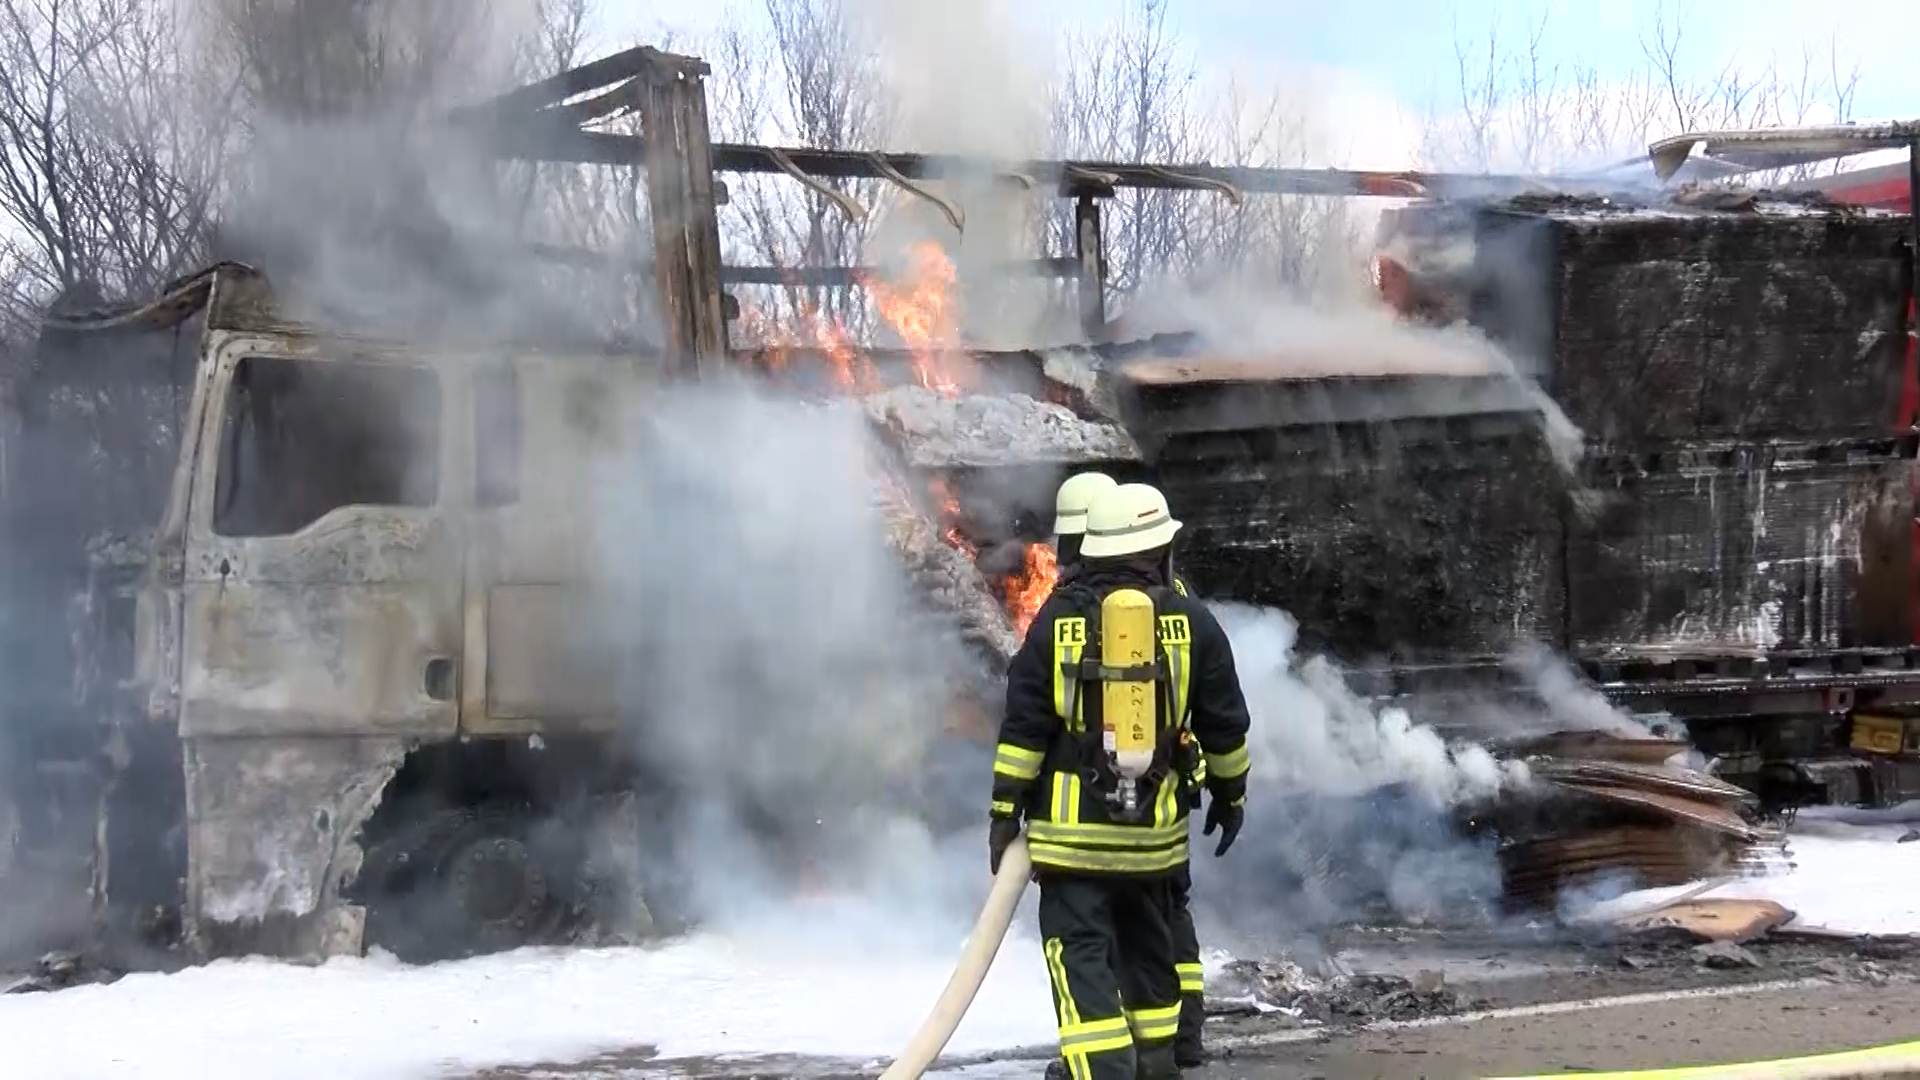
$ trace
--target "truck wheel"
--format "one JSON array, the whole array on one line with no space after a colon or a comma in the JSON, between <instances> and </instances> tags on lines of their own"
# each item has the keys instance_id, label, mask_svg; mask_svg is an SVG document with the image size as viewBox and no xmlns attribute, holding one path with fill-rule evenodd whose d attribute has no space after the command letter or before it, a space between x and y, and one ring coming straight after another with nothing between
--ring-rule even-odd
<instances>
[{"instance_id":1,"label":"truck wheel","mask_svg":"<svg viewBox=\"0 0 1920 1080\"><path fill-rule=\"evenodd\" d=\"M494 807L433 811L368 852L355 893L367 907L367 942L410 962L426 962L558 942L578 890L584 859L523 807Z\"/></svg>"}]
</instances>

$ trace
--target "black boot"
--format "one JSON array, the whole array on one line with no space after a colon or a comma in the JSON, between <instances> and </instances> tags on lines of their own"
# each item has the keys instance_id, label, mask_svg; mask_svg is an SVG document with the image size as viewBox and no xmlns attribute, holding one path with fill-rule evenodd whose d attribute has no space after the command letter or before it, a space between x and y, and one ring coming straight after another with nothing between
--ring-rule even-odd
<instances>
[{"instance_id":1,"label":"black boot","mask_svg":"<svg viewBox=\"0 0 1920 1080\"><path fill-rule=\"evenodd\" d=\"M1177 1063L1174 1046L1164 1044L1150 1049L1136 1049L1136 1080L1178 1080L1180 1067Z\"/></svg>"},{"instance_id":2,"label":"black boot","mask_svg":"<svg viewBox=\"0 0 1920 1080\"><path fill-rule=\"evenodd\" d=\"M1206 1058L1202 1038L1204 1019L1204 998L1201 993L1183 994L1178 1032L1174 1045L1175 1059L1180 1069L1195 1068L1205 1064Z\"/></svg>"}]
</instances>

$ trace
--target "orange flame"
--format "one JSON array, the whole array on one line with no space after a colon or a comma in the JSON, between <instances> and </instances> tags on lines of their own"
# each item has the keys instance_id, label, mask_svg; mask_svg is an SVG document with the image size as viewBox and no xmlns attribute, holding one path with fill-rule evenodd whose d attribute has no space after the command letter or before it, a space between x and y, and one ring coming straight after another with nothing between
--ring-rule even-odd
<instances>
[{"instance_id":1,"label":"orange flame","mask_svg":"<svg viewBox=\"0 0 1920 1080\"><path fill-rule=\"evenodd\" d=\"M1046 543L1032 543L1026 547L1023 571L1007 577L1005 592L1005 607L1018 635L1024 638L1034 618L1051 593L1058 579L1057 557L1051 545Z\"/></svg>"},{"instance_id":2,"label":"orange flame","mask_svg":"<svg viewBox=\"0 0 1920 1080\"><path fill-rule=\"evenodd\" d=\"M973 383L971 365L961 346L955 266L938 243L923 242L909 250L905 271L891 282L868 276L861 281L881 318L909 349L916 383L941 394L956 396ZM845 392L867 394L883 388L870 353L856 344L845 326L810 303L796 303L795 324L775 332L770 321L755 312L742 311L743 329L765 341L762 354L768 370L778 370L790 362L791 349L807 344L820 352L830 364L836 385ZM1058 580L1056 555L1048 543L1027 545L1022 568L996 582L1006 612L1016 631L1023 636ZM927 486L945 542L971 560L978 558L978 548L960 528L961 510L957 492L946 477L933 477Z\"/></svg>"},{"instance_id":3,"label":"orange flame","mask_svg":"<svg viewBox=\"0 0 1920 1080\"><path fill-rule=\"evenodd\" d=\"M928 481L928 493L938 507L943 527L943 540L972 559L978 556L978 547L969 541L959 527L961 510L958 497L949 481L945 477L935 476Z\"/></svg>"},{"instance_id":4,"label":"orange flame","mask_svg":"<svg viewBox=\"0 0 1920 1080\"><path fill-rule=\"evenodd\" d=\"M910 250L908 270L902 281L892 284L871 277L863 281L881 317L903 341L912 354L916 380L924 387L955 396L964 388L966 364L960 350L960 335L955 310L956 269L938 243L924 242Z\"/></svg>"}]
</instances>

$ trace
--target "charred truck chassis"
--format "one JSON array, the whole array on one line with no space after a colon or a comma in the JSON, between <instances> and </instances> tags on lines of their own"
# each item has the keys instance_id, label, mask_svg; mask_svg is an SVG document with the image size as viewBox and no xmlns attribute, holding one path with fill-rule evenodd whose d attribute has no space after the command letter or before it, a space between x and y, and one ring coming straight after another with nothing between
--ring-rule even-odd
<instances>
[{"instance_id":1,"label":"charred truck chassis","mask_svg":"<svg viewBox=\"0 0 1920 1080\"><path fill-rule=\"evenodd\" d=\"M4 488L8 664L29 675L8 688L1 823L0 891L29 878L51 893L93 897L83 920L125 942L184 942L191 954L332 955L378 943L410 956L441 956L590 931L622 939L648 932L651 915L635 889L644 793L671 789L620 745L612 665L553 651L585 581L567 563L567 515L485 462L471 433L504 385L530 445L567 425L545 422L611 361L507 362L492 383L483 366L449 377L422 358L286 323L247 268L225 266L136 311L66 311L49 317L40 356L7 418ZM702 62L641 48L596 62L454 116L510 157L645 166L664 342L646 377L693 378L730 362L728 282L857 283L858 268L724 267L719 251L720 172L883 178L939 203L918 181L990 173L1075 200L1077 250L1024 269L1077 280L1090 348L977 356L994 381L1124 432L1128 453L1063 461L1159 480L1189 525L1182 565L1208 595L1288 608L1308 641L1356 664L1354 679L1379 696L1454 687L1477 695L1502 681L1497 656L1516 643L1542 640L1568 654L1616 701L1678 716L1744 780L1792 799L1884 800L1915 788L1920 672L1912 625L1913 414L1893 418L1871 379L1906 329L1875 305L1912 288L1912 260L1882 219L1831 234L1869 247L1866 313L1830 329L1857 335L1861 379L1819 377L1837 424L1801 429L1785 383L1810 369L1769 366L1774 398L1710 432L1661 413L1667 395L1705 391L1632 372L1589 373L1597 386L1637 386L1645 401L1587 406L1566 347L1572 260L1547 270L1550 298L1504 299L1484 279L1528 287L1511 254L1486 255L1464 311L1544 366L1534 373L1606 447L1571 482L1551 464L1527 388L1496 374L1274 377L1192 356L1190 340L1108 343L1099 205L1119 187L1491 201L1525 189L1513 179L1047 161L1000 164L923 156L708 144ZM264 501L240 461L270 476L274 447L246 416L301 379L387 379L385 393L434 402L432 431L368 415L285 448L365 466L368 476L306 477ZM1735 542L1723 518L1687 508L1789 490L1806 543L1839 527L1856 546L1840 558ZM1677 341L1652 330L1653 352L1703 371L1714 329ZM1648 578L1633 559L1705 546L1706 562ZM941 462L962 483L990 484L1009 462ZM583 128L616 110L640 114L639 137ZM1636 444L1608 419L1682 424ZM1752 641L1727 631L1757 603L1773 622ZM1554 219L1558 243L1528 250L1562 254L1578 223ZM432 459L431 476L380 462ZM1650 261L1702 270L1678 250ZM1718 618L1702 645L1688 619ZM73 471L45 484L49 456Z\"/></svg>"}]
</instances>

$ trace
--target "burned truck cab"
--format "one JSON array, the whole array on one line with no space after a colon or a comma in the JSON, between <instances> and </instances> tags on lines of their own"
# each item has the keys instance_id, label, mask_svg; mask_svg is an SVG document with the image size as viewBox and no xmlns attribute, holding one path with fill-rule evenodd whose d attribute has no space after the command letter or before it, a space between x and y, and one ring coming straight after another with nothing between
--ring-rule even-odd
<instances>
[{"instance_id":1,"label":"burned truck cab","mask_svg":"<svg viewBox=\"0 0 1920 1080\"><path fill-rule=\"evenodd\" d=\"M303 957L355 953L371 945L421 959L599 934L622 940L647 933L651 920L637 884L639 770L619 707L620 656L602 645L589 499L590 463L620 437L619 410L653 378L646 358L444 344L417 348L330 332L282 317L260 276L231 265L206 275L174 302L195 308L186 321L142 335L102 335L90 346L98 357L163 337L180 376L138 428L151 466L146 499L145 522L111 521L50 496L38 500L65 528L44 545L110 527L86 574L64 573L35 607L54 613L112 609L47 668L95 671L82 701L60 673L43 680L61 708L44 725L98 781L65 814L80 821L48 840L81 868L68 878L121 937L183 946L199 957L255 952ZM84 429L59 413L36 438L41 454ZM104 409L142 383L96 386ZM77 361L51 378L80 380L88 367ZM22 747L19 759L46 764L44 747Z\"/></svg>"}]
</instances>

